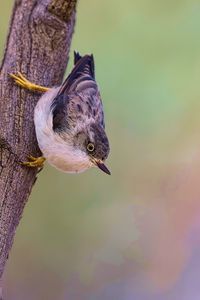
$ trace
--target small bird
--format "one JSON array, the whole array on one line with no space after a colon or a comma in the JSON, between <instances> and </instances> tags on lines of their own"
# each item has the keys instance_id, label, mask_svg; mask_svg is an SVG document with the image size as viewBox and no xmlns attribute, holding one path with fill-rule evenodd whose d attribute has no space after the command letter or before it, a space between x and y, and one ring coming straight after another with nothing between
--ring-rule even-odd
<instances>
[{"instance_id":1,"label":"small bird","mask_svg":"<svg viewBox=\"0 0 200 300\"><path fill-rule=\"evenodd\" d=\"M84 171L95 165L110 176L110 172L104 163L108 156L109 152L109 142L105 130L103 107L98 86L95 80L94 60L93 55L87 55L81 56L78 52L74 52L74 67L69 75L60 87L49 88L34 84L29 81L19 72L16 74L10 74L17 84L29 90L36 91L45 92L39 100L34 111L34 122L38 144L43 156L37 158L29 156L30 161L21 164L31 167L39 167L43 166L44 161L47 160L49 164L64 172L73 173L79 173Z\"/></svg>"}]
</instances>

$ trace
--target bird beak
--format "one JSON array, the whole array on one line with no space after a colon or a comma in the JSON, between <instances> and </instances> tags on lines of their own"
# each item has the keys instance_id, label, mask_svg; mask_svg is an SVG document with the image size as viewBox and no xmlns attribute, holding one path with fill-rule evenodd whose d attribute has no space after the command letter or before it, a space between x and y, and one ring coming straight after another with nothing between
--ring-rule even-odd
<instances>
[{"instance_id":1,"label":"bird beak","mask_svg":"<svg viewBox=\"0 0 200 300\"><path fill-rule=\"evenodd\" d=\"M111 175L111 173L103 162L103 161L95 159L93 161L96 166L104 172L109 175Z\"/></svg>"}]
</instances>

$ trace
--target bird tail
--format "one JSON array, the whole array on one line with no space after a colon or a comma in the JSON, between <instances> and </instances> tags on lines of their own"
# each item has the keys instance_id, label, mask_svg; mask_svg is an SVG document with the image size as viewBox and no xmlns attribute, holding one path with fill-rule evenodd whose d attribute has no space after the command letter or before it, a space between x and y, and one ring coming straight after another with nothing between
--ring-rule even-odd
<instances>
[{"instance_id":1,"label":"bird tail","mask_svg":"<svg viewBox=\"0 0 200 300\"><path fill-rule=\"evenodd\" d=\"M60 90L59 89L58 95L62 94L65 91L69 91L70 89L79 78L85 79L85 77L89 77L91 79L89 80L95 81L95 75L94 58L92 54L91 55L85 54L87 55L81 56L78 52L74 52L74 62L75 64L73 69L67 78L63 83Z\"/></svg>"},{"instance_id":2,"label":"bird tail","mask_svg":"<svg viewBox=\"0 0 200 300\"><path fill-rule=\"evenodd\" d=\"M81 72L79 73L90 75L94 80L95 78L95 71L94 62L94 58L92 54L91 55L87 54L83 56L80 55L79 52L75 52L74 50L74 70L76 70L76 72Z\"/></svg>"}]
</instances>

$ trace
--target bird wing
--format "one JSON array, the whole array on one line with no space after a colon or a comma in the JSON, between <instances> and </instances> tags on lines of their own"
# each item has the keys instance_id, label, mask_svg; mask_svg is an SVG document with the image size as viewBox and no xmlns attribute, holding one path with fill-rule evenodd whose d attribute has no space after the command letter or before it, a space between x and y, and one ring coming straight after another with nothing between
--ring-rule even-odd
<instances>
[{"instance_id":1,"label":"bird wing","mask_svg":"<svg viewBox=\"0 0 200 300\"><path fill-rule=\"evenodd\" d=\"M53 101L52 105L53 121L53 129L56 131L60 131L72 127L76 127L77 122L83 123L89 120L98 124L104 127L104 121L103 108L101 99L97 84L95 80L94 64L94 60L93 55L86 55L81 58L80 54L75 52L74 57L75 66L72 71L62 85L57 95Z\"/></svg>"}]
</instances>

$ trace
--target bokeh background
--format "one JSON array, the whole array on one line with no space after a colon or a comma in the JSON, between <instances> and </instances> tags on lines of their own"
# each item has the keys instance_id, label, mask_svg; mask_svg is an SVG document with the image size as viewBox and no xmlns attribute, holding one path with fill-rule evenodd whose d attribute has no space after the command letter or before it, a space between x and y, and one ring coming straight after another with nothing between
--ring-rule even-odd
<instances>
[{"instance_id":1,"label":"bokeh background","mask_svg":"<svg viewBox=\"0 0 200 300\"><path fill-rule=\"evenodd\" d=\"M83 0L79 2L76 28L71 49L76 49L83 53L95 53L97 79L100 85L105 110L107 130L111 145L111 152L108 163L113 175L108 177L94 168L81 175L69 175L61 173L48 166L40 174L22 218L8 262L4 278L4 293L9 300L56 300L192 300L200 300L200 98L200 2L196 0L142 0L106 1ZM1 2L0 35L0 51L2 55L13 0Z\"/></svg>"}]
</instances>

